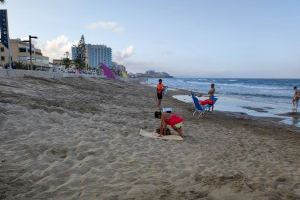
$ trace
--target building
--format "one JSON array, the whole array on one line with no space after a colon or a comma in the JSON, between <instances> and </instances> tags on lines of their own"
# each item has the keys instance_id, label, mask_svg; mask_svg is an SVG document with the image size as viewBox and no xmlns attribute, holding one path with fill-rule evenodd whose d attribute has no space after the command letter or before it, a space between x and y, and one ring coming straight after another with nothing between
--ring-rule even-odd
<instances>
[{"instance_id":1,"label":"building","mask_svg":"<svg viewBox=\"0 0 300 200\"><path fill-rule=\"evenodd\" d=\"M112 68L118 71L126 72L127 74L126 67L124 65L116 63L117 62L112 62Z\"/></svg>"},{"instance_id":2,"label":"building","mask_svg":"<svg viewBox=\"0 0 300 200\"><path fill-rule=\"evenodd\" d=\"M50 67L56 68L57 69L61 71L64 71L65 70L65 66L61 63L63 63L62 59L53 59L52 64L51 62L49 63Z\"/></svg>"},{"instance_id":3,"label":"building","mask_svg":"<svg viewBox=\"0 0 300 200\"><path fill-rule=\"evenodd\" d=\"M94 45L88 44L86 45L87 53L88 65L93 68L98 68L101 63L105 64L109 67L112 67L112 50L111 48L104 45Z\"/></svg>"},{"instance_id":4,"label":"building","mask_svg":"<svg viewBox=\"0 0 300 200\"><path fill-rule=\"evenodd\" d=\"M53 59L52 64L55 65L62 65L63 62L62 59Z\"/></svg>"},{"instance_id":5,"label":"building","mask_svg":"<svg viewBox=\"0 0 300 200\"><path fill-rule=\"evenodd\" d=\"M153 70L149 70L144 73L148 76L155 76L156 74L157 73Z\"/></svg>"},{"instance_id":6,"label":"building","mask_svg":"<svg viewBox=\"0 0 300 200\"><path fill-rule=\"evenodd\" d=\"M124 76L124 75L128 76L127 75L126 67L123 65L119 64L115 62L112 62L112 69L115 73L116 74L120 76Z\"/></svg>"},{"instance_id":7,"label":"building","mask_svg":"<svg viewBox=\"0 0 300 200\"><path fill-rule=\"evenodd\" d=\"M8 60L9 54L8 50L1 42L0 44L0 66L4 66L8 64L9 62L9 58Z\"/></svg>"},{"instance_id":8,"label":"building","mask_svg":"<svg viewBox=\"0 0 300 200\"><path fill-rule=\"evenodd\" d=\"M150 71L145 71L147 72L143 73L130 74L131 77L140 77L155 78L172 78L174 77L165 72L156 72L153 70L148 70Z\"/></svg>"},{"instance_id":9,"label":"building","mask_svg":"<svg viewBox=\"0 0 300 200\"><path fill-rule=\"evenodd\" d=\"M89 67L96 68L98 68L101 63L105 64L109 67L111 68L112 66L112 50L111 48L104 45L98 45L86 44L87 63ZM72 59L75 60L76 58L77 53L76 52L76 47L72 47Z\"/></svg>"},{"instance_id":10,"label":"building","mask_svg":"<svg viewBox=\"0 0 300 200\"><path fill-rule=\"evenodd\" d=\"M12 62L20 62L26 64L30 64L29 44L25 42L23 42L19 39L11 39L10 41L10 45L12 56ZM35 48L33 44L32 46L32 61L33 65L43 67L48 67L49 65L49 57L43 56L43 55L40 49ZM0 64L2 66L7 65L9 62L9 53L7 48L1 43L0 44L0 57L1 55Z\"/></svg>"}]
</instances>

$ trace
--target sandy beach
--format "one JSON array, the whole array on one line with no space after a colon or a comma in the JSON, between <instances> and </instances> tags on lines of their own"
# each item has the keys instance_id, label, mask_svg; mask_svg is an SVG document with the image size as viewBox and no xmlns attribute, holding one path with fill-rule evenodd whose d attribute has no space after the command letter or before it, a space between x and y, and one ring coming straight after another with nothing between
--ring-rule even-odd
<instances>
[{"instance_id":1,"label":"sandy beach","mask_svg":"<svg viewBox=\"0 0 300 200\"><path fill-rule=\"evenodd\" d=\"M64 200L69 199L112 199L157 199L248 200L300 199L300 133L298 129L279 124L271 120L254 118L239 114L216 112L210 113L203 118L193 117L192 104L183 103L171 97L175 93L180 94L186 91L170 91L163 101L163 105L171 108L185 118L184 132L185 136L184 141L167 141L139 136L139 129L153 130L159 126L159 121L154 118L155 104L155 88L133 82L114 81L102 79L64 78L59 80L27 77L10 79L0 78L0 199L60 199Z\"/></svg>"}]
</instances>

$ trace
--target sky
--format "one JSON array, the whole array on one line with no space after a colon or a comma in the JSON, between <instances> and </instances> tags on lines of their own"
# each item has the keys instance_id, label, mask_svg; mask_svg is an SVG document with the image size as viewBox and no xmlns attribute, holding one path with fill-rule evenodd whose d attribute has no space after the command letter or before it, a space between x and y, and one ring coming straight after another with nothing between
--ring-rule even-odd
<instances>
[{"instance_id":1,"label":"sky","mask_svg":"<svg viewBox=\"0 0 300 200\"><path fill-rule=\"evenodd\" d=\"M124 64L129 72L143 72L147 70L164 71L179 77L254 78L300 78L300 0L185 0L88 0L84 1L74 0L7 0L6 4L0 6L8 10L10 38L25 38L29 35L37 35L36 45L51 59L61 59L66 51L70 51L70 47L78 42L83 33L87 44L104 44L112 48L114 61Z\"/></svg>"}]
</instances>

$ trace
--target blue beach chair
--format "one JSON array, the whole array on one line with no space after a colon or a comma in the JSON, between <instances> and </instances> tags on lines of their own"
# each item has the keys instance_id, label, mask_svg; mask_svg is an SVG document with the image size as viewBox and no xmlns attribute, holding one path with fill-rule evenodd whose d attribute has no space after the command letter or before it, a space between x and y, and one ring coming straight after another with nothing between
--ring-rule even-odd
<instances>
[{"instance_id":1,"label":"blue beach chair","mask_svg":"<svg viewBox=\"0 0 300 200\"><path fill-rule=\"evenodd\" d=\"M197 98L193 92L191 92L192 98L194 103L195 109L194 114L193 112L193 117L197 111L199 113L199 117L204 115L209 107L208 106L204 106L200 105L198 98Z\"/></svg>"}]
</instances>

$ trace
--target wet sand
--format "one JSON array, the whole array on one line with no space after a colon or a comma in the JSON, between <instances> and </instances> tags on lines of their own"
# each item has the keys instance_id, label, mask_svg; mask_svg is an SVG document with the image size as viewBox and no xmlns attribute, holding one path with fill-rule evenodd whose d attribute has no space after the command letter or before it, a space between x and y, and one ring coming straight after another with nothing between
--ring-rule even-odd
<instances>
[{"instance_id":1,"label":"wet sand","mask_svg":"<svg viewBox=\"0 0 300 200\"><path fill-rule=\"evenodd\" d=\"M173 94L184 93L184 91L170 91L163 101L164 107L172 107L174 112L178 113L185 118L184 132L186 136L183 142L157 140L143 137L138 134L140 129L154 130L160 122L154 119L155 103L155 88L128 82L77 78L68 78L57 80L26 77L28 78L0 79L0 199L205 199L253 199L258 200L267 199L300 199L300 134L298 129L265 119L252 118L246 115L220 112L210 113L203 118L192 117L192 105L181 102L172 98Z\"/></svg>"}]
</instances>

